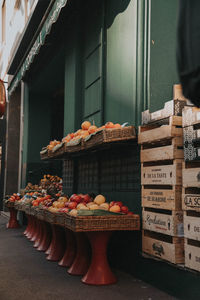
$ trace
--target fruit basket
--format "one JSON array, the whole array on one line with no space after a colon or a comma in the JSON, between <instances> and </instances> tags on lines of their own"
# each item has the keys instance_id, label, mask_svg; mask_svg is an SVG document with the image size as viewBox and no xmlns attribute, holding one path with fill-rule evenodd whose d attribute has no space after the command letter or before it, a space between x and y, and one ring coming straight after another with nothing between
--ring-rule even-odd
<instances>
[{"instance_id":1,"label":"fruit basket","mask_svg":"<svg viewBox=\"0 0 200 300\"><path fill-rule=\"evenodd\" d=\"M56 225L65 226L66 218L67 214L66 216L66 213L59 212L55 214L55 223Z\"/></svg>"},{"instance_id":2,"label":"fruit basket","mask_svg":"<svg viewBox=\"0 0 200 300\"><path fill-rule=\"evenodd\" d=\"M49 151L51 152L51 156L55 157L62 156L64 154L65 150L65 143L63 142L61 143L56 145L52 150L53 151Z\"/></svg>"},{"instance_id":3,"label":"fruit basket","mask_svg":"<svg viewBox=\"0 0 200 300\"><path fill-rule=\"evenodd\" d=\"M40 156L42 160L48 159L49 155L48 157L48 151L47 147L46 147L42 148L42 150L40 152Z\"/></svg>"},{"instance_id":4,"label":"fruit basket","mask_svg":"<svg viewBox=\"0 0 200 300\"><path fill-rule=\"evenodd\" d=\"M66 144L65 145L65 152L70 153L74 152L78 152L84 149L83 140L82 138L77 138L79 139L73 140L71 141Z\"/></svg>"},{"instance_id":5,"label":"fruit basket","mask_svg":"<svg viewBox=\"0 0 200 300\"><path fill-rule=\"evenodd\" d=\"M71 230L76 232L87 231L102 231L123 230L139 230L140 228L140 219L139 215L108 215L104 216L68 216L66 217L65 226L66 227Z\"/></svg>"},{"instance_id":6,"label":"fruit basket","mask_svg":"<svg viewBox=\"0 0 200 300\"><path fill-rule=\"evenodd\" d=\"M118 128L103 129L99 131L98 131L95 133L90 135L84 139L84 148L86 149L105 143L110 143L118 141L122 141L134 139L136 138L136 130L134 126L126 126L128 127Z\"/></svg>"},{"instance_id":7,"label":"fruit basket","mask_svg":"<svg viewBox=\"0 0 200 300\"><path fill-rule=\"evenodd\" d=\"M55 219L56 221L55 217L56 219L56 214L51 212L47 210L44 210L44 219L47 223L48 222L52 224L55 224Z\"/></svg>"},{"instance_id":8,"label":"fruit basket","mask_svg":"<svg viewBox=\"0 0 200 300\"><path fill-rule=\"evenodd\" d=\"M36 213L36 217L40 220L44 220L45 218L44 213L44 209L39 207L35 208Z\"/></svg>"},{"instance_id":9,"label":"fruit basket","mask_svg":"<svg viewBox=\"0 0 200 300\"><path fill-rule=\"evenodd\" d=\"M16 200L14 207L15 205L15 209L18 210L22 210L22 203L21 203L17 201Z\"/></svg>"},{"instance_id":10,"label":"fruit basket","mask_svg":"<svg viewBox=\"0 0 200 300\"><path fill-rule=\"evenodd\" d=\"M30 207L30 215L35 216L36 212L36 211L35 207Z\"/></svg>"},{"instance_id":11,"label":"fruit basket","mask_svg":"<svg viewBox=\"0 0 200 300\"><path fill-rule=\"evenodd\" d=\"M5 201L5 206L9 208L14 207L15 206L15 202L12 202L8 200Z\"/></svg>"},{"instance_id":12,"label":"fruit basket","mask_svg":"<svg viewBox=\"0 0 200 300\"><path fill-rule=\"evenodd\" d=\"M31 207L30 204L25 204L24 206L24 210L27 215L30 215L30 211Z\"/></svg>"}]
</instances>

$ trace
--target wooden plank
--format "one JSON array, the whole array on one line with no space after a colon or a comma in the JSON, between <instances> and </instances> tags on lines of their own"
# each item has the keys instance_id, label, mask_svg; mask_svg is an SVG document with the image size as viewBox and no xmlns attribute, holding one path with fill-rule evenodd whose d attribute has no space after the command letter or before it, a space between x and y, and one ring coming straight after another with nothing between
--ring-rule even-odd
<instances>
[{"instance_id":1,"label":"wooden plank","mask_svg":"<svg viewBox=\"0 0 200 300\"><path fill-rule=\"evenodd\" d=\"M183 174L183 187L200 187L200 168L184 168L183 166L182 176Z\"/></svg>"},{"instance_id":2,"label":"wooden plank","mask_svg":"<svg viewBox=\"0 0 200 300\"><path fill-rule=\"evenodd\" d=\"M196 213L195 215L189 215L191 214L187 211L185 211L184 214L184 231L185 237L193 240L197 240L200 241L200 213Z\"/></svg>"},{"instance_id":3,"label":"wooden plank","mask_svg":"<svg viewBox=\"0 0 200 300\"><path fill-rule=\"evenodd\" d=\"M184 157L184 153L183 149L178 148L182 146L179 145L183 145L182 140L182 138L174 138L172 141L172 145L165 146L152 148L142 149L141 148L140 157L141 162L145 162L156 161L164 160L183 159Z\"/></svg>"},{"instance_id":4,"label":"wooden plank","mask_svg":"<svg viewBox=\"0 0 200 300\"><path fill-rule=\"evenodd\" d=\"M194 107L189 106L185 106L182 113L183 119L183 127L192 126L190 125L199 124L200 122L200 109L196 107L192 106Z\"/></svg>"},{"instance_id":5,"label":"wooden plank","mask_svg":"<svg viewBox=\"0 0 200 300\"><path fill-rule=\"evenodd\" d=\"M184 188L183 186L182 193L182 209L185 210L195 211L200 212L200 189L194 188Z\"/></svg>"},{"instance_id":6,"label":"wooden plank","mask_svg":"<svg viewBox=\"0 0 200 300\"><path fill-rule=\"evenodd\" d=\"M177 236L182 237L184 236L183 227L183 212L181 211L171 211L170 214L165 213L161 213L155 209L154 211L151 211L147 208L143 208L143 215L142 213L143 219L143 229L161 233L166 234L172 236Z\"/></svg>"},{"instance_id":7,"label":"wooden plank","mask_svg":"<svg viewBox=\"0 0 200 300\"><path fill-rule=\"evenodd\" d=\"M148 129L141 126L139 126L138 142L139 144L150 143L154 141L158 141L162 140L167 139L178 136L182 136L183 134L183 129L175 126L173 125L163 125L163 126L156 128L152 126L151 129L147 130Z\"/></svg>"},{"instance_id":8,"label":"wooden plank","mask_svg":"<svg viewBox=\"0 0 200 300\"><path fill-rule=\"evenodd\" d=\"M185 242L184 248L185 250L185 266L188 268L198 271L200 271L200 246L193 243L190 244L190 239L189 241L186 237Z\"/></svg>"},{"instance_id":9,"label":"wooden plank","mask_svg":"<svg viewBox=\"0 0 200 300\"><path fill-rule=\"evenodd\" d=\"M164 108L151 113L150 112L149 110L142 112L142 124L148 124L152 122L154 122L158 120L172 116L181 116L183 107L187 104L187 102L183 100L172 100L165 102L164 107Z\"/></svg>"},{"instance_id":10,"label":"wooden plank","mask_svg":"<svg viewBox=\"0 0 200 300\"><path fill-rule=\"evenodd\" d=\"M172 186L172 189L164 189L160 188L148 189L144 187L146 186L142 186L142 206L145 207L156 208L172 210L180 210L181 208L181 196L182 192L181 190L181 186Z\"/></svg>"},{"instance_id":11,"label":"wooden plank","mask_svg":"<svg viewBox=\"0 0 200 300\"><path fill-rule=\"evenodd\" d=\"M181 185L182 183L182 160L178 159L173 161L173 164L168 165L148 166L147 167L142 164L141 169L141 181L142 185L150 185L154 184L165 185Z\"/></svg>"},{"instance_id":12,"label":"wooden plank","mask_svg":"<svg viewBox=\"0 0 200 300\"><path fill-rule=\"evenodd\" d=\"M142 238L142 251L146 253L162 259L165 260L169 261L176 264L177 263L183 263L184 261L184 239L179 237L173 237L170 242L163 239L159 236L159 233L155 234L151 234L153 233L149 231L143 231Z\"/></svg>"}]
</instances>

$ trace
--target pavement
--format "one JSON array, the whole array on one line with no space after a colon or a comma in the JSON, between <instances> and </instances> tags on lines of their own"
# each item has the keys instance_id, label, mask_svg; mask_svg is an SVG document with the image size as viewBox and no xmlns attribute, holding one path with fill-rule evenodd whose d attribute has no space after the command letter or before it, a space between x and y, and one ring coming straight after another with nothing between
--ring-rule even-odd
<instances>
[{"instance_id":1,"label":"pavement","mask_svg":"<svg viewBox=\"0 0 200 300\"><path fill-rule=\"evenodd\" d=\"M117 270L113 270L119 280L116 284L107 286L94 286L86 285L82 283L79 276L72 276L67 273L67 269L59 266L56 262L50 262L46 260L44 253L36 250L31 243L23 234L24 228L16 229L6 229L6 224L8 220L6 214L1 214L0 217L0 300L64 300L68 299L73 300L130 300L173 300L177 299L130 275Z\"/></svg>"}]
</instances>

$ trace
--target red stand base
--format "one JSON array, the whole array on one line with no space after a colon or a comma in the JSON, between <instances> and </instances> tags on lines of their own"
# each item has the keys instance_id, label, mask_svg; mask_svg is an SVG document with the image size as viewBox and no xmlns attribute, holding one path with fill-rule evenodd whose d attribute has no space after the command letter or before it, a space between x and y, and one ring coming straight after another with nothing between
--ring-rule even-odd
<instances>
[{"instance_id":1,"label":"red stand base","mask_svg":"<svg viewBox=\"0 0 200 300\"><path fill-rule=\"evenodd\" d=\"M27 226L24 232L23 233L26 237L28 233L29 233L31 225L31 222L30 215L26 215L27 219Z\"/></svg>"},{"instance_id":2,"label":"red stand base","mask_svg":"<svg viewBox=\"0 0 200 300\"><path fill-rule=\"evenodd\" d=\"M107 259L107 245L112 232L106 231L102 231L104 232L88 232L87 235L90 241L92 249L92 260L89 268L86 274L82 279L82 282L86 284L95 285L107 285L116 283L117 280L110 268Z\"/></svg>"},{"instance_id":3,"label":"red stand base","mask_svg":"<svg viewBox=\"0 0 200 300\"><path fill-rule=\"evenodd\" d=\"M33 247L36 248L40 245L41 239L43 234L42 221L38 220L38 233L36 237L35 243L34 243Z\"/></svg>"},{"instance_id":4,"label":"red stand base","mask_svg":"<svg viewBox=\"0 0 200 300\"><path fill-rule=\"evenodd\" d=\"M19 228L20 226L17 220L17 210L14 209L16 208L10 207L9 208L10 214L10 218L8 224L6 226L8 229L13 228Z\"/></svg>"},{"instance_id":5,"label":"red stand base","mask_svg":"<svg viewBox=\"0 0 200 300\"><path fill-rule=\"evenodd\" d=\"M85 234L83 233L75 233L76 241L76 247L77 249L75 258L71 266L68 270L68 273L72 275L83 275L87 272L89 265L90 261L89 252L89 244Z\"/></svg>"},{"instance_id":6,"label":"red stand base","mask_svg":"<svg viewBox=\"0 0 200 300\"><path fill-rule=\"evenodd\" d=\"M76 244L74 234L73 232L67 229L65 230L66 244L66 250L63 257L58 264L63 267L70 267L74 260L76 252Z\"/></svg>"},{"instance_id":7,"label":"red stand base","mask_svg":"<svg viewBox=\"0 0 200 300\"><path fill-rule=\"evenodd\" d=\"M31 238L30 239L31 242L35 242L38 236L39 230L39 222L37 218L35 216L34 218L34 223L33 234Z\"/></svg>"},{"instance_id":8,"label":"red stand base","mask_svg":"<svg viewBox=\"0 0 200 300\"><path fill-rule=\"evenodd\" d=\"M30 220L31 224L30 225L30 229L26 236L30 241L35 233L36 225L35 217L31 216L30 215Z\"/></svg>"},{"instance_id":9,"label":"red stand base","mask_svg":"<svg viewBox=\"0 0 200 300\"><path fill-rule=\"evenodd\" d=\"M52 261L58 261L63 257L65 249L65 238L63 228L60 227L56 225L52 225L52 240L50 245L47 251L49 253L46 259Z\"/></svg>"},{"instance_id":10,"label":"red stand base","mask_svg":"<svg viewBox=\"0 0 200 300\"><path fill-rule=\"evenodd\" d=\"M51 240L51 230L49 224L43 221L42 224L43 229L41 230L43 230L43 234L41 240L41 241L37 249L39 251L46 251L48 248L50 244Z\"/></svg>"}]
</instances>

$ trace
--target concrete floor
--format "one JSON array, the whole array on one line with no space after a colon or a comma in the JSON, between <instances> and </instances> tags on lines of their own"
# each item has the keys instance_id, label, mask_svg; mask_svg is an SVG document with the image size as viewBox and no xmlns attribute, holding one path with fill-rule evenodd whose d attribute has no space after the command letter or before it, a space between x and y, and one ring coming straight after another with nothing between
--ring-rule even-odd
<instances>
[{"instance_id":1,"label":"concrete floor","mask_svg":"<svg viewBox=\"0 0 200 300\"><path fill-rule=\"evenodd\" d=\"M63 300L67 299L74 300L114 300L135 300L173 300L175 298L125 273L114 271L118 278L118 282L114 285L97 287L98 286L89 286L82 283L79 276L72 276L68 274L65 268L59 267L57 263L45 260L45 254L40 252L33 248L32 244L23 234L24 228L16 229L6 229L7 217L1 214L0 219L0 300Z\"/></svg>"}]
</instances>

